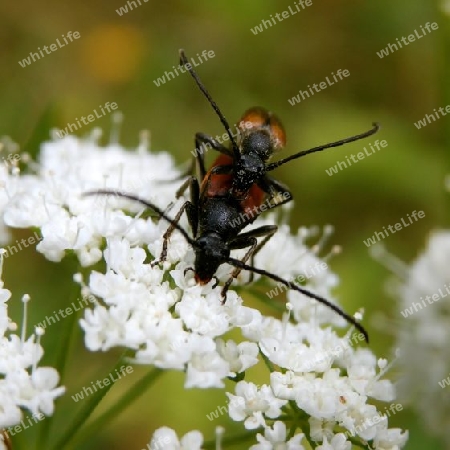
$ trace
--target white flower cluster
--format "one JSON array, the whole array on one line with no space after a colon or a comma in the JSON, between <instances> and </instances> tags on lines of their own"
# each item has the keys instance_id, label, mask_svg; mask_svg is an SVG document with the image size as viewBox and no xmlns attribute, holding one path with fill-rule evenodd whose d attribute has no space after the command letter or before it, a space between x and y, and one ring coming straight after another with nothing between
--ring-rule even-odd
<instances>
[{"instance_id":1,"label":"white flower cluster","mask_svg":"<svg viewBox=\"0 0 450 450\"><path fill-rule=\"evenodd\" d=\"M58 387L59 379L58 371L50 367L37 367L38 364L44 353L39 341L44 330L38 328L27 340L25 336L26 320L26 312L24 316L24 321L21 336L13 333L17 328L16 324L9 319L7 304L11 297L11 292L3 287L4 284L0 277L0 431L15 426L22 422L24 409L36 417L42 414L49 416L53 414L55 399L64 393L64 387ZM5 436L1 435L0 448L5 445ZM24 295L23 302L29 302L29 297Z\"/></svg>"},{"instance_id":2,"label":"white flower cluster","mask_svg":"<svg viewBox=\"0 0 450 450\"><path fill-rule=\"evenodd\" d=\"M144 143L136 152L131 153L116 145L112 144L105 149L100 149L95 140L99 138L99 133L93 133L91 140L81 141L71 136L44 143L41 148L39 164L30 163L29 167L36 173L10 177L3 182L10 198L5 208L4 219L7 226L20 228L39 227L43 240L37 245L37 250L41 252L51 261L60 261L67 250L75 251L82 265L87 266L99 261L102 257L101 247L103 238L119 236L134 242L139 238L144 240L135 243L141 244L154 239L151 228L147 230L147 221L138 221L131 226L133 218L117 210L111 211L109 205L117 204L117 200L104 198L86 199L80 196L83 192L95 188L112 186L123 190L136 192L164 207L173 199L173 185L161 183L162 180L173 178L178 174L173 167L172 159L166 154L153 155L149 159ZM141 206L128 202L128 210L139 211ZM157 231L157 227L153 227L153 232Z\"/></svg>"},{"instance_id":3,"label":"white flower cluster","mask_svg":"<svg viewBox=\"0 0 450 450\"><path fill-rule=\"evenodd\" d=\"M167 262L155 268L148 263L159 256L167 223L143 216L142 205L117 197L80 197L84 191L106 188L135 193L165 209L174 201L174 193L180 183L166 183L178 175L169 155L149 153L143 141L136 152L129 152L115 144L100 148L94 138L85 141L69 137L44 144L35 173L18 177L17 185L4 214L5 222L11 227L39 227L43 237L37 248L49 259L57 262L69 251L74 251L83 266L89 266L103 258L106 264L104 272L92 271L86 284L77 277L86 292L94 295L98 300L81 321L87 348L93 351L105 351L114 347L124 347L134 350L133 362L186 371L185 387L222 388L226 377L239 379L247 369L264 360L271 370L270 384L259 386L243 381L238 382L234 394L229 393L229 414L232 419L243 422L246 429L260 429L254 449L279 448L301 449L306 442L321 450L329 449L348 450L354 440L375 449L390 450L403 448L408 434L388 427L388 421L369 400L392 401L395 396L391 382L382 379L385 362L377 360L370 350L355 349L351 330L341 338L331 326L345 327L343 319L325 307L296 292L288 291L289 310L281 320L263 315L257 310L245 306L236 292L230 289L224 305L214 281L204 286L196 285L191 272L185 272L194 262L194 253L181 234L175 231L170 241ZM314 231L302 229L294 237L284 224L257 256L255 265L293 281L302 274L305 286L319 295L332 299L331 290L339 281L317 253L321 245L311 248L306 243ZM179 441L172 429L156 431L151 449L201 449L203 439L198 432L191 432ZM216 275L222 281L227 279L232 268L224 263ZM236 328L241 330L242 342L227 338L227 333ZM179 199L167 213L173 217L181 204ZM272 216L255 222L255 226L275 221ZM155 443L170 438L170 445L159 447ZM248 278L246 273L236 280L241 284ZM280 292L272 285L271 297ZM180 224L188 230L184 217ZM279 416L291 418L280 421Z\"/></svg>"},{"instance_id":4,"label":"white flower cluster","mask_svg":"<svg viewBox=\"0 0 450 450\"><path fill-rule=\"evenodd\" d=\"M407 277L401 286L399 308L404 316L399 318L397 345L400 354L399 363L403 370L399 382L399 393L404 399L412 402L429 430L445 439L450 446L450 348L448 344L450 340L450 230L438 230L431 234L426 248L407 270Z\"/></svg>"}]
</instances>

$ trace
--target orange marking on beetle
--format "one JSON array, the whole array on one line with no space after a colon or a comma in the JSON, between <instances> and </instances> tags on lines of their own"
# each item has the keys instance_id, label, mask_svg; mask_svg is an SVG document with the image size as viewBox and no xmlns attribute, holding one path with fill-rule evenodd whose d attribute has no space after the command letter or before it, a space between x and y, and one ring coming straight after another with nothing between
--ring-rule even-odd
<instances>
[{"instance_id":1,"label":"orange marking on beetle","mask_svg":"<svg viewBox=\"0 0 450 450\"><path fill-rule=\"evenodd\" d=\"M229 156L224 154L220 154L215 161L202 182L200 191L203 192L207 188L207 191L203 193L207 197L223 196L227 195L232 186L233 175L229 174L209 175L212 169L217 166L228 165L233 165L233 158ZM207 186L205 184L209 178L209 185Z\"/></svg>"},{"instance_id":2,"label":"orange marking on beetle","mask_svg":"<svg viewBox=\"0 0 450 450\"><path fill-rule=\"evenodd\" d=\"M260 128L266 125L270 122L270 115L267 110L261 107L253 107L244 112L239 122L239 127L240 131L244 132L247 130L252 130L255 128Z\"/></svg>"},{"instance_id":3,"label":"orange marking on beetle","mask_svg":"<svg viewBox=\"0 0 450 450\"><path fill-rule=\"evenodd\" d=\"M230 191L232 186L233 176L232 174L211 175L209 178L209 183L208 188L204 195L210 197L226 196ZM255 214L255 210L261 205L267 195L258 185L254 184L248 192L245 198L241 202L241 206L244 213L250 216L255 215L255 219L258 214ZM201 192L207 188L205 184L209 174L214 167L224 165L232 165L233 158L224 154L218 156L202 183Z\"/></svg>"},{"instance_id":4,"label":"orange marking on beetle","mask_svg":"<svg viewBox=\"0 0 450 450\"><path fill-rule=\"evenodd\" d=\"M244 112L239 122L238 128L243 136L259 129L265 129L271 137L274 151L280 151L286 144L286 134L283 125L276 115L262 107L253 107Z\"/></svg>"}]
</instances>

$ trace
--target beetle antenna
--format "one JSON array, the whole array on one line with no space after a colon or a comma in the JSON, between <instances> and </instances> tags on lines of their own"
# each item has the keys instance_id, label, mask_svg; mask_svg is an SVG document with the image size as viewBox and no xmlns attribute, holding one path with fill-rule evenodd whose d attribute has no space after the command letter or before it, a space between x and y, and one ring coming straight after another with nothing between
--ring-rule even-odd
<instances>
[{"instance_id":1,"label":"beetle antenna","mask_svg":"<svg viewBox=\"0 0 450 450\"><path fill-rule=\"evenodd\" d=\"M197 74L192 67L192 66L188 61L183 49L179 50L180 59L180 63L185 66L195 81L197 85L201 91L207 99L218 116L226 131L229 137L232 144L233 150L233 155L235 160L238 161L240 157L240 152L232 133L228 122L216 103L211 96L204 85L201 81Z\"/></svg>"},{"instance_id":2,"label":"beetle antenna","mask_svg":"<svg viewBox=\"0 0 450 450\"><path fill-rule=\"evenodd\" d=\"M367 343L369 342L369 337L367 332L363 326L352 316L348 314L336 305L324 298L291 282L284 279L279 276L262 269L261 269L248 265L237 259L229 258L226 262L238 268L262 275L272 279L286 286L291 289L301 293L323 304L335 312L342 317L349 323L355 326L364 336Z\"/></svg>"},{"instance_id":3,"label":"beetle antenna","mask_svg":"<svg viewBox=\"0 0 450 450\"><path fill-rule=\"evenodd\" d=\"M179 223L170 217L162 210L150 201L141 198L133 194L118 191L111 189L99 189L101 190L89 191L82 193L82 196L91 196L98 195L113 196L119 197L138 202L156 212L159 216L165 220L182 234L188 243L194 247L198 247L195 241L188 234L179 224Z\"/></svg>"},{"instance_id":4,"label":"beetle antenna","mask_svg":"<svg viewBox=\"0 0 450 450\"><path fill-rule=\"evenodd\" d=\"M373 128L363 133L347 138L334 142L326 144L306 150L300 152L292 155L288 157L267 165L266 170L267 172L271 171L280 166L294 159L296 159L312 153L324 150L330 148L336 147L368 137L376 133L380 129L380 125L377 123L372 123Z\"/></svg>"},{"instance_id":5,"label":"beetle antenna","mask_svg":"<svg viewBox=\"0 0 450 450\"><path fill-rule=\"evenodd\" d=\"M314 299L328 307L334 311L353 325L364 335L366 342L369 342L368 334L364 327L352 316L348 314L340 308L328 300L303 288L272 273L246 264L239 260L232 258L228 258L226 262L236 267L265 276L283 284L289 288L305 295L310 298ZM152 202L143 199L135 195L114 190L115 189L101 189L99 190L83 192L82 196L106 195L112 195L130 200L135 201L151 209L181 233L188 243L195 248L197 244L180 225Z\"/></svg>"}]
</instances>

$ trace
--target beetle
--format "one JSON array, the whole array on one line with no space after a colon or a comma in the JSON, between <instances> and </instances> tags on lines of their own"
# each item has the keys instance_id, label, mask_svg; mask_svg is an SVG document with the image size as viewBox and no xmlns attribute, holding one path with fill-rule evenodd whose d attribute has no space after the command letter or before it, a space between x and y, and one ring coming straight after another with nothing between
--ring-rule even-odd
<instances>
[{"instance_id":1,"label":"beetle","mask_svg":"<svg viewBox=\"0 0 450 450\"><path fill-rule=\"evenodd\" d=\"M238 141L235 139L227 120L187 59L184 50L179 49L180 62L188 71L193 78L196 84L216 113L225 129L230 141L230 148L226 147L215 139L203 133L195 133L195 157L200 179L204 179L207 174L211 177L215 175L232 175L232 183L228 195L243 200L248 196L253 185L257 184L271 199L272 207L278 206L289 201L293 198L287 187L267 174L273 170L295 159L330 148L336 147L368 137L376 133L380 127L378 123L374 123L371 129L363 133L296 153L290 156L272 163L268 163L274 153L279 151L286 145L286 134L282 124L276 115L261 107L252 107L244 113L238 123L237 130ZM206 172L204 161L204 150L207 146L221 153L214 163L210 171ZM188 180L178 191L179 196L187 188ZM290 197L282 199L281 193L289 192Z\"/></svg>"},{"instance_id":2,"label":"beetle","mask_svg":"<svg viewBox=\"0 0 450 450\"><path fill-rule=\"evenodd\" d=\"M220 265L227 263L235 268L221 290L223 304L226 299L226 293L232 282L243 269L255 274L265 276L325 305L344 318L362 332L368 343L368 334L364 327L353 317L328 300L296 284L266 270L257 268L246 262L256 254L277 230L277 225L264 225L247 232L240 231L251 223L258 217L259 213L252 208L255 198L255 193L251 190L260 188L255 185L250 190L251 194L244 201L228 196L213 196L207 195L211 188L211 177L205 177L201 186L195 177L190 177L190 199L184 203L174 218L169 217L167 213L151 202L132 194L109 189L103 189L85 192L84 196L101 195L113 195L138 202L152 210L161 218L170 224L164 236L163 247L158 263L164 260L167 252L167 244L171 234L176 230L181 233L194 250L195 254L194 268L186 269L185 273L189 270L194 271L196 281L203 285L211 281ZM193 238L179 223L179 219L185 210L192 230ZM230 256L231 250L249 248L241 261ZM220 185L225 189L232 183L232 176ZM261 243L257 242L257 237L263 237ZM250 212L244 219L243 212ZM217 278L214 288L218 283Z\"/></svg>"},{"instance_id":3,"label":"beetle","mask_svg":"<svg viewBox=\"0 0 450 450\"><path fill-rule=\"evenodd\" d=\"M379 128L378 123L369 131L355 136L300 152L275 163L267 164L273 153L283 148L286 142L285 131L279 119L264 108L254 107L245 112L239 124L238 143L236 142L226 119L188 62L183 50L180 50L180 61L188 70L220 119L230 139L230 150L208 135L197 133L195 137L196 149L205 143L221 153L207 173L202 152L196 151L198 179L191 175L177 192L178 197L189 187L190 199L184 203L173 219L154 204L135 195L107 189L88 192L84 195L114 195L142 203L170 224L163 236L163 245L160 257L151 263L155 265L166 260L168 243L172 233L177 229L193 248L195 253L194 267L186 270L193 270L196 282L203 285L211 281L220 265L227 263L235 268L221 290L223 302L234 278L243 270L266 276L329 307L361 331L368 342L368 333L354 318L328 300L274 274L248 263L277 231L277 225L264 225L243 233L244 228L254 222L263 210L273 208L291 200L292 195L286 186L267 175L269 171L301 156L361 139L375 133ZM194 237L189 235L179 224L179 220L185 211ZM241 261L230 256L231 250L248 249ZM262 241L258 243L257 238L263 237Z\"/></svg>"}]
</instances>

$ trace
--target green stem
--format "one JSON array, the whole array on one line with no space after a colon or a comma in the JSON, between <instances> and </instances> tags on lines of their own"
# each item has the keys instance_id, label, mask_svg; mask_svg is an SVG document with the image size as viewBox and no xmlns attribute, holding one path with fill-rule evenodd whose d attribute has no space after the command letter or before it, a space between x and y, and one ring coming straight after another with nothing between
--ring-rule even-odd
<instances>
[{"instance_id":1,"label":"green stem","mask_svg":"<svg viewBox=\"0 0 450 450\"><path fill-rule=\"evenodd\" d=\"M287 421L292 421L293 419L292 415L287 413L288 414L283 414L277 417L276 420L279 421L284 421L289 422Z\"/></svg>"},{"instance_id":2,"label":"green stem","mask_svg":"<svg viewBox=\"0 0 450 450\"><path fill-rule=\"evenodd\" d=\"M64 380L70 353L71 355L71 349L74 343L78 328L77 329L78 320L80 313L78 312L70 316L66 320L67 326L64 327L60 338L61 341L56 358L55 366L60 376L60 381ZM40 425L36 442L36 450L44 448L48 448L50 431L51 427L54 422L54 418L46 418ZM71 298L75 297L78 298L79 292L79 287L76 286L77 293L74 297L72 293Z\"/></svg>"},{"instance_id":3,"label":"green stem","mask_svg":"<svg viewBox=\"0 0 450 450\"><path fill-rule=\"evenodd\" d=\"M161 369L156 368L147 374L122 396L110 409L106 411L84 428L77 438L75 438L75 442L78 444L86 440L100 429L105 428L105 424L109 423L113 419L119 416L119 414L125 410L129 405L143 394L141 393L145 391L165 372Z\"/></svg>"},{"instance_id":4,"label":"green stem","mask_svg":"<svg viewBox=\"0 0 450 450\"><path fill-rule=\"evenodd\" d=\"M290 428L289 431L288 435L286 439L288 441L293 437L297 428L297 426L295 422L294 422Z\"/></svg>"},{"instance_id":5,"label":"green stem","mask_svg":"<svg viewBox=\"0 0 450 450\"><path fill-rule=\"evenodd\" d=\"M275 371L275 368L273 364L265 354L264 356L264 354L259 346L258 345L259 351L259 352L264 362L271 373Z\"/></svg>"},{"instance_id":6,"label":"green stem","mask_svg":"<svg viewBox=\"0 0 450 450\"><path fill-rule=\"evenodd\" d=\"M308 419L309 417L303 410L302 411L292 399L288 403L292 411L293 419L294 417L293 424L290 430L290 435L293 430L292 436L289 437L293 437L296 429L300 429L306 439L311 447L311 448L315 448L317 445L317 443L313 442L310 436L310 425Z\"/></svg>"},{"instance_id":7,"label":"green stem","mask_svg":"<svg viewBox=\"0 0 450 450\"><path fill-rule=\"evenodd\" d=\"M222 438L222 444L225 446L242 443L242 442L246 442L254 438L259 431L248 431L237 436L227 437ZM206 450L214 450L216 447L216 440L212 440L204 443L202 447Z\"/></svg>"},{"instance_id":8,"label":"green stem","mask_svg":"<svg viewBox=\"0 0 450 450\"><path fill-rule=\"evenodd\" d=\"M261 292L254 287L250 289L246 288L247 292L249 290L252 296L253 296L260 301L274 310L282 313L286 312L286 305L284 301L275 301L271 299ZM262 286L268 289L266 290L276 289L276 286ZM237 289L239 294L240 289Z\"/></svg>"},{"instance_id":9,"label":"green stem","mask_svg":"<svg viewBox=\"0 0 450 450\"><path fill-rule=\"evenodd\" d=\"M365 445L359 439L351 437L349 437L346 439L352 443L352 446L356 446L358 448L366 450L371 450L372 447L369 444Z\"/></svg>"},{"instance_id":10,"label":"green stem","mask_svg":"<svg viewBox=\"0 0 450 450\"><path fill-rule=\"evenodd\" d=\"M88 420L92 413L101 401L106 395L112 387L114 383L108 385L92 394L89 399L86 399L83 407L79 411L77 415L71 420L68 429L63 434L56 444L50 447L55 450L59 450L66 447L65 446L70 442L73 437L80 429L87 420ZM114 367L109 373L109 374L123 365L123 354Z\"/></svg>"}]
</instances>

